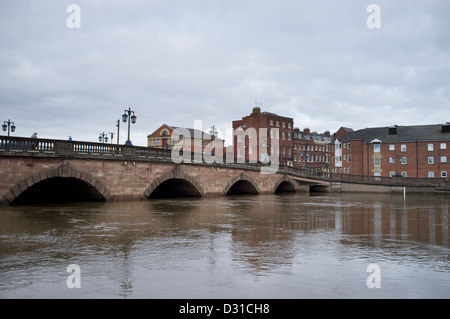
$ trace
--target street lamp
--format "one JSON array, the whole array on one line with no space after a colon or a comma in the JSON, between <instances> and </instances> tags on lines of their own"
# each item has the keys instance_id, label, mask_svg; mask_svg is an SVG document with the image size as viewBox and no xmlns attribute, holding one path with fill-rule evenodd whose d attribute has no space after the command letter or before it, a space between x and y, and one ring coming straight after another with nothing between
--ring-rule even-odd
<instances>
[{"instance_id":1,"label":"street lamp","mask_svg":"<svg viewBox=\"0 0 450 319\"><path fill-rule=\"evenodd\" d=\"M117 131L117 145L119 145L119 140L120 124L120 120L117 120L117 125L116 123Z\"/></svg>"},{"instance_id":2,"label":"street lamp","mask_svg":"<svg viewBox=\"0 0 450 319\"><path fill-rule=\"evenodd\" d=\"M109 134L111 135L111 145L113 142L113 137L115 133L110 132Z\"/></svg>"},{"instance_id":3,"label":"street lamp","mask_svg":"<svg viewBox=\"0 0 450 319\"><path fill-rule=\"evenodd\" d=\"M15 127L14 122L11 122L9 118L8 121L4 121L4 124L2 126L3 131L9 130L8 131L8 136L10 136L10 132L15 132L16 126Z\"/></svg>"},{"instance_id":4,"label":"street lamp","mask_svg":"<svg viewBox=\"0 0 450 319\"><path fill-rule=\"evenodd\" d=\"M131 123L135 124L137 118L133 110L132 112L130 107L128 110L125 110L123 115L122 116L122 120L123 122L127 122L128 120L128 139L125 144L125 145L130 146L132 146L132 143L130 139L130 120L131 122Z\"/></svg>"},{"instance_id":5,"label":"street lamp","mask_svg":"<svg viewBox=\"0 0 450 319\"><path fill-rule=\"evenodd\" d=\"M104 131L102 134L101 132L98 138L100 143L104 143L108 142L108 137L106 133L105 135Z\"/></svg>"}]
</instances>

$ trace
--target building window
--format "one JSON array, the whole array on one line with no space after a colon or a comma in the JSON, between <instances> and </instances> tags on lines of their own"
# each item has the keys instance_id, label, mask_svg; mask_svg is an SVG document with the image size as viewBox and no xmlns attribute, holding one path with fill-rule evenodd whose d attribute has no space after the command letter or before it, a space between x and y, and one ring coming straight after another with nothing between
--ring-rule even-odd
<instances>
[{"instance_id":1,"label":"building window","mask_svg":"<svg viewBox=\"0 0 450 319\"><path fill-rule=\"evenodd\" d=\"M276 121L276 126L280 127L279 126L279 121Z\"/></svg>"},{"instance_id":2,"label":"building window","mask_svg":"<svg viewBox=\"0 0 450 319\"><path fill-rule=\"evenodd\" d=\"M285 132L282 132L282 139L285 140Z\"/></svg>"},{"instance_id":3,"label":"building window","mask_svg":"<svg viewBox=\"0 0 450 319\"><path fill-rule=\"evenodd\" d=\"M428 151L433 151L433 147L434 149L433 145L434 144L428 144Z\"/></svg>"},{"instance_id":4,"label":"building window","mask_svg":"<svg viewBox=\"0 0 450 319\"><path fill-rule=\"evenodd\" d=\"M346 149L346 145L347 144L343 143L343 148Z\"/></svg>"},{"instance_id":5,"label":"building window","mask_svg":"<svg viewBox=\"0 0 450 319\"><path fill-rule=\"evenodd\" d=\"M407 145L403 144L401 146L401 152L406 152L406 146Z\"/></svg>"},{"instance_id":6,"label":"building window","mask_svg":"<svg viewBox=\"0 0 450 319\"><path fill-rule=\"evenodd\" d=\"M288 133L288 140L291 140L291 133Z\"/></svg>"},{"instance_id":7,"label":"building window","mask_svg":"<svg viewBox=\"0 0 450 319\"><path fill-rule=\"evenodd\" d=\"M381 159L379 158L375 158L374 161L374 165L376 166L380 166L381 164Z\"/></svg>"},{"instance_id":8,"label":"building window","mask_svg":"<svg viewBox=\"0 0 450 319\"><path fill-rule=\"evenodd\" d=\"M429 171L428 174L428 178L434 178L434 172L433 171Z\"/></svg>"},{"instance_id":9,"label":"building window","mask_svg":"<svg viewBox=\"0 0 450 319\"><path fill-rule=\"evenodd\" d=\"M344 153L343 158L345 162L346 159L346 155Z\"/></svg>"},{"instance_id":10,"label":"building window","mask_svg":"<svg viewBox=\"0 0 450 319\"><path fill-rule=\"evenodd\" d=\"M350 155L348 155L347 158L347 162L350 163L351 162Z\"/></svg>"},{"instance_id":11,"label":"building window","mask_svg":"<svg viewBox=\"0 0 450 319\"><path fill-rule=\"evenodd\" d=\"M395 163L395 157L390 157L389 159L389 163Z\"/></svg>"},{"instance_id":12,"label":"building window","mask_svg":"<svg viewBox=\"0 0 450 319\"><path fill-rule=\"evenodd\" d=\"M428 157L428 164L434 164L434 157Z\"/></svg>"},{"instance_id":13,"label":"building window","mask_svg":"<svg viewBox=\"0 0 450 319\"><path fill-rule=\"evenodd\" d=\"M391 172L389 173L390 177L393 177L397 174L395 172Z\"/></svg>"},{"instance_id":14,"label":"building window","mask_svg":"<svg viewBox=\"0 0 450 319\"><path fill-rule=\"evenodd\" d=\"M292 156L292 151L290 145L288 148L288 158L290 159Z\"/></svg>"},{"instance_id":15,"label":"building window","mask_svg":"<svg viewBox=\"0 0 450 319\"><path fill-rule=\"evenodd\" d=\"M282 122L282 127L286 127L285 124L285 122Z\"/></svg>"},{"instance_id":16,"label":"building window","mask_svg":"<svg viewBox=\"0 0 450 319\"><path fill-rule=\"evenodd\" d=\"M289 121L288 126L288 128L291 128L291 123Z\"/></svg>"},{"instance_id":17,"label":"building window","mask_svg":"<svg viewBox=\"0 0 450 319\"><path fill-rule=\"evenodd\" d=\"M401 176L405 178L407 177L407 172L401 172Z\"/></svg>"},{"instance_id":18,"label":"building window","mask_svg":"<svg viewBox=\"0 0 450 319\"><path fill-rule=\"evenodd\" d=\"M446 163L447 161L447 157L445 156L441 156L441 161L442 163Z\"/></svg>"},{"instance_id":19,"label":"building window","mask_svg":"<svg viewBox=\"0 0 450 319\"><path fill-rule=\"evenodd\" d=\"M347 144L347 149L350 149L350 143Z\"/></svg>"},{"instance_id":20,"label":"building window","mask_svg":"<svg viewBox=\"0 0 450 319\"><path fill-rule=\"evenodd\" d=\"M374 153L379 153L380 151L380 144L376 144L372 145L374 146Z\"/></svg>"},{"instance_id":21,"label":"building window","mask_svg":"<svg viewBox=\"0 0 450 319\"><path fill-rule=\"evenodd\" d=\"M284 147L283 145L282 150L282 156L284 160L286 157L285 145Z\"/></svg>"},{"instance_id":22,"label":"building window","mask_svg":"<svg viewBox=\"0 0 450 319\"><path fill-rule=\"evenodd\" d=\"M446 171L442 171L441 173L441 177L446 178L447 178L447 172Z\"/></svg>"},{"instance_id":23,"label":"building window","mask_svg":"<svg viewBox=\"0 0 450 319\"><path fill-rule=\"evenodd\" d=\"M389 149L390 151L394 151L395 150L395 146L396 145L393 144L389 145Z\"/></svg>"},{"instance_id":24,"label":"building window","mask_svg":"<svg viewBox=\"0 0 450 319\"><path fill-rule=\"evenodd\" d=\"M446 143L440 143L440 149L446 149Z\"/></svg>"},{"instance_id":25,"label":"building window","mask_svg":"<svg viewBox=\"0 0 450 319\"><path fill-rule=\"evenodd\" d=\"M407 157L400 157L400 163L404 165L407 164Z\"/></svg>"},{"instance_id":26,"label":"building window","mask_svg":"<svg viewBox=\"0 0 450 319\"><path fill-rule=\"evenodd\" d=\"M273 126L273 120L271 118L270 123L270 125Z\"/></svg>"}]
</instances>

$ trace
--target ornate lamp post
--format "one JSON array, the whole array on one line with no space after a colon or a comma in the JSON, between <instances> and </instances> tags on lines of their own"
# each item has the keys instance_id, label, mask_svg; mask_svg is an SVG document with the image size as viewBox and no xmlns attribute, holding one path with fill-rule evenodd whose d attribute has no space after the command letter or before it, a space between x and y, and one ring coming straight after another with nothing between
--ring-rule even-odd
<instances>
[{"instance_id":1,"label":"ornate lamp post","mask_svg":"<svg viewBox=\"0 0 450 319\"><path fill-rule=\"evenodd\" d=\"M10 132L15 132L16 126L15 127L14 122L11 122L9 118L8 121L4 121L4 124L2 126L3 131L9 130L8 131L8 136L10 136Z\"/></svg>"},{"instance_id":2,"label":"ornate lamp post","mask_svg":"<svg viewBox=\"0 0 450 319\"><path fill-rule=\"evenodd\" d=\"M122 116L122 120L123 122L127 122L128 120L128 139L125 144L125 145L130 146L132 146L132 143L130 139L130 120L131 122L131 123L135 124L137 118L134 111L131 110L131 108L127 109L129 110L125 110L123 115Z\"/></svg>"},{"instance_id":3,"label":"ornate lamp post","mask_svg":"<svg viewBox=\"0 0 450 319\"><path fill-rule=\"evenodd\" d=\"M102 134L101 132L98 138L100 143L107 143L108 141L108 137L106 133L105 135L104 131Z\"/></svg>"}]
</instances>

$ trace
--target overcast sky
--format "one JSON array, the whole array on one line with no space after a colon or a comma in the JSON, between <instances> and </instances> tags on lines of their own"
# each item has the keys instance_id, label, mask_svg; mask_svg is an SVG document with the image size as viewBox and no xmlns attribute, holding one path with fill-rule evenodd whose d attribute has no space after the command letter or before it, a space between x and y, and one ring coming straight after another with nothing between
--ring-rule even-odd
<instances>
[{"instance_id":1,"label":"overcast sky","mask_svg":"<svg viewBox=\"0 0 450 319\"><path fill-rule=\"evenodd\" d=\"M133 145L147 146L146 136L164 123L175 126L194 127L194 120L201 120L205 131L214 125L224 132L231 122L250 114L256 102L262 110L293 118L295 126L321 132L329 130L333 133L343 125L357 129L374 126L434 124L450 121L450 0L401 1L321 0L121 0L0 0L0 122L10 119L17 125L15 136L30 136L36 131L39 137L65 139L70 135L75 140L98 141L99 133L117 132L116 122L129 106L136 112L137 122L131 128ZM381 28L369 28L367 7L372 3L379 5ZM69 28L67 22L72 13L65 12L71 3L80 5L80 28ZM124 144L127 128L121 121L120 141Z\"/></svg>"}]
</instances>

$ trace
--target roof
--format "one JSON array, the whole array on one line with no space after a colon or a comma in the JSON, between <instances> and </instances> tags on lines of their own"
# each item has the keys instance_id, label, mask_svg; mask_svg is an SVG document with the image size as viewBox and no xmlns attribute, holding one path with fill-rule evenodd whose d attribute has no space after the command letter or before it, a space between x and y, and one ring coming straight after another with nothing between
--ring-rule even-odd
<instances>
[{"instance_id":1,"label":"roof","mask_svg":"<svg viewBox=\"0 0 450 319\"><path fill-rule=\"evenodd\" d=\"M164 127L166 127L173 131L177 131L181 136L184 132L184 130L188 130L191 138L202 137L203 140L212 140L212 136L209 134L197 129L188 128L172 126L168 126L167 124L164 124L161 126L151 134L147 136L150 137L160 137L158 133L158 135L155 134L157 133ZM222 140L216 136L215 140Z\"/></svg>"},{"instance_id":2,"label":"roof","mask_svg":"<svg viewBox=\"0 0 450 319\"><path fill-rule=\"evenodd\" d=\"M402 126L379 127L362 129L355 131L351 131L341 137L340 141L342 142L354 140L361 140L365 143L369 143L377 139L385 143L427 141L450 141L450 133L442 133L442 124L436 124L432 125ZM389 134L391 129L391 133L396 130L396 134Z\"/></svg>"},{"instance_id":3,"label":"roof","mask_svg":"<svg viewBox=\"0 0 450 319\"><path fill-rule=\"evenodd\" d=\"M181 135L183 130L188 130L191 138L202 137L202 139L207 140L211 140L212 138L213 137L209 134L197 129L188 128L180 127L170 126L171 129L178 132ZM220 140L220 138L216 137L217 140Z\"/></svg>"},{"instance_id":4,"label":"roof","mask_svg":"<svg viewBox=\"0 0 450 319\"><path fill-rule=\"evenodd\" d=\"M279 115L271 112L262 112L262 114L271 116L276 117L282 118L286 119L293 120L293 118Z\"/></svg>"}]
</instances>

